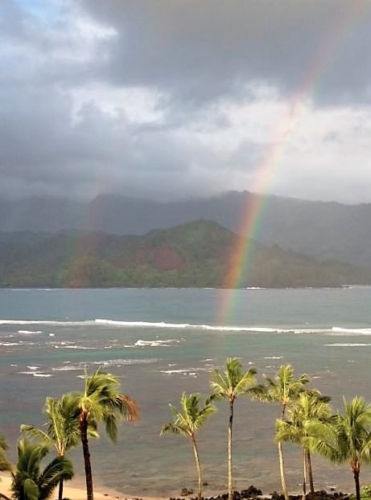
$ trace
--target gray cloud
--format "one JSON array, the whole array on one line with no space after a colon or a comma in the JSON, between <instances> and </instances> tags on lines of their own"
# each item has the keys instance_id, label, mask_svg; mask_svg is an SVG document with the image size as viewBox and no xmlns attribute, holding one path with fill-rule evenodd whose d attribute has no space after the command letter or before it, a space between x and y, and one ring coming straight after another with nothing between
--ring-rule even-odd
<instances>
[{"instance_id":1,"label":"gray cloud","mask_svg":"<svg viewBox=\"0 0 371 500\"><path fill-rule=\"evenodd\" d=\"M286 120L287 105L299 89L308 90L309 108L304 115L290 119L296 127L303 122L304 136L290 135L281 149L286 153L277 189L282 194L327 199L339 197L346 201L365 200L371 176L367 174L369 156L365 143L370 131L370 95L371 67L367 62L367 49L371 44L371 5L365 0L278 0L158 0L62 0L46 1L0 0L0 29L2 40L0 47L0 197L22 197L41 194L90 198L102 191L116 191L140 197L171 198L212 194L229 189L254 189L259 172L275 143L284 140L275 133L276 124ZM349 152L354 151L358 162L356 167ZM327 192L321 180L326 179Z\"/></svg>"},{"instance_id":2,"label":"gray cloud","mask_svg":"<svg viewBox=\"0 0 371 500\"><path fill-rule=\"evenodd\" d=\"M363 64L371 38L370 26L371 18L371 5L365 1L350 2L346 0L324 0L320 2L313 0L251 0L243 2L236 0L225 1L217 0L163 0L156 2L149 0L108 0L104 2L92 2L88 0L80 0L81 5L99 22L115 28L118 36L111 41L110 56L104 69L105 77L119 85L146 85L165 88L174 94L197 102L212 99L221 94L234 94L250 80L263 80L280 88L282 92L291 93L301 84L311 66L318 66L318 74L314 70L313 85L317 97L320 101L339 99L358 99L365 96L370 85L371 69L369 65Z\"/></svg>"}]
</instances>

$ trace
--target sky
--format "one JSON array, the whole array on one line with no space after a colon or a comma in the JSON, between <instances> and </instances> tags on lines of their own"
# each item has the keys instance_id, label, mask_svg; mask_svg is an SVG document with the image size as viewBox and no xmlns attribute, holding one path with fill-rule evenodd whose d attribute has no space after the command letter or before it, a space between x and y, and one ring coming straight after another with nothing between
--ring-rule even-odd
<instances>
[{"instance_id":1,"label":"sky","mask_svg":"<svg viewBox=\"0 0 371 500\"><path fill-rule=\"evenodd\" d=\"M88 200L103 192L114 192L127 196L160 200L171 200L213 195L230 190L247 190L308 199L350 203L371 202L371 0L0 0L0 199L17 199L35 196L71 197Z\"/></svg>"}]
</instances>

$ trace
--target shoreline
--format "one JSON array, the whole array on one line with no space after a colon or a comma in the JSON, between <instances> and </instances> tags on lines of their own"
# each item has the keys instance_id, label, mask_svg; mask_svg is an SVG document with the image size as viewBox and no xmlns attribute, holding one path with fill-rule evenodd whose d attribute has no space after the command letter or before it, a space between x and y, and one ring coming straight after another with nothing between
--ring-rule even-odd
<instances>
[{"instance_id":1,"label":"shoreline","mask_svg":"<svg viewBox=\"0 0 371 500\"><path fill-rule=\"evenodd\" d=\"M94 487L94 500L164 500L186 498L191 499L194 495L192 494L188 495L152 495L154 496L128 494L103 485L98 483ZM80 476L76 476L73 480L69 481L64 484L63 494L63 498L67 500L86 500L86 491L84 478ZM1 473L0 478L0 492L11 499L11 477L9 473ZM338 494L341 490L337 488L330 488L331 491L316 489L316 492L321 493L320 497L323 500L330 500L334 498L334 494ZM267 494L263 492L257 497L268 499L275 498L271 495L277 494L277 492ZM300 497L303 494L299 488L289 494L292 496ZM224 497L223 493L215 493L211 496L219 498ZM55 488L53 498L57 498L58 488ZM340 493L343 497L347 498L350 492ZM250 488L256 489L253 485ZM255 493L253 491L252 499ZM279 492L278 495L282 496Z\"/></svg>"}]
</instances>

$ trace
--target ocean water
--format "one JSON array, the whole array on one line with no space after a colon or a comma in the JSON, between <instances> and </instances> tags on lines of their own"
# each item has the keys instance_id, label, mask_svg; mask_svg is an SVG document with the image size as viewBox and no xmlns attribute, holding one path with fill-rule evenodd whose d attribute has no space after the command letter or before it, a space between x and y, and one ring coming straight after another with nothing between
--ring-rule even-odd
<instances>
[{"instance_id":1,"label":"ocean water","mask_svg":"<svg viewBox=\"0 0 371 500\"><path fill-rule=\"evenodd\" d=\"M256 366L259 381L263 372L272 376L281 364L292 363L298 375L307 372L312 378L312 386L333 397L333 408L341 407L342 394L349 398L359 394L371 400L369 379L371 352L371 288L354 288L340 289L270 290L239 290L234 292L233 311L222 325L216 319L224 291L218 290L163 289L55 290L0 290L0 432L5 435L10 446L10 457L14 458L19 425L23 423L43 424L41 410L46 395L58 397L65 392L82 389L84 368L91 372L101 366L120 377L123 392L136 399L140 407L141 419L137 424L122 423L118 443L114 446L105 439L103 429L101 439L91 443L94 475L96 482L129 494L177 494L182 486L196 486L193 457L187 439L177 436L159 436L161 426L172 418L167 404L177 405L182 391L208 393L212 369L223 367L226 357L237 356L245 367ZM234 464L235 486L242 489L252 483L263 488L266 493L279 488L278 461L273 437L275 420L279 411L277 407L240 398L236 401L234 443ZM217 413L199 433L200 453L209 492L226 491L226 433L228 418L226 405L220 402ZM346 489L352 488L352 476L346 465L336 467L314 457L315 478L318 487L336 486ZM285 445L285 454L290 488L297 491L301 476L301 452L295 446ZM83 474L82 452L78 449L71 454L77 473ZM365 471L364 480L370 483L370 472Z\"/></svg>"}]
</instances>

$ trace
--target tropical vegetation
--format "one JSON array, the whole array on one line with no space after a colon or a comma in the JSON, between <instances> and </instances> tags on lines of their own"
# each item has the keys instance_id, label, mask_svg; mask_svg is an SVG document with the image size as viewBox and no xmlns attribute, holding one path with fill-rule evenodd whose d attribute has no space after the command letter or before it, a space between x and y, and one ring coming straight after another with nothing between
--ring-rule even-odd
<instances>
[{"instance_id":1,"label":"tropical vegetation","mask_svg":"<svg viewBox=\"0 0 371 500\"><path fill-rule=\"evenodd\" d=\"M308 384L310 380L307 375L302 375L297 379L294 378L294 371L292 365L282 365L279 369L274 379L264 375L265 383L258 386L251 391L254 398L264 402L276 404L280 405L280 412L279 417L280 421L284 421L286 416L286 410L298 400L299 395L304 389L304 385ZM289 500L289 497L285 473L282 440L277 440L279 460L281 484L285 500Z\"/></svg>"},{"instance_id":2,"label":"tropical vegetation","mask_svg":"<svg viewBox=\"0 0 371 500\"><path fill-rule=\"evenodd\" d=\"M47 396L43 410L48 420L44 425L44 429L37 428L36 426L23 424L20 429L28 436L35 439L49 447L54 447L58 457L63 458L67 452L78 444L80 439L77 417L73 399L68 395L64 395L58 400ZM63 476L59 484L58 500L62 500L63 496Z\"/></svg>"},{"instance_id":3,"label":"tropical vegetation","mask_svg":"<svg viewBox=\"0 0 371 500\"><path fill-rule=\"evenodd\" d=\"M361 496L360 477L361 465L371 463L371 404L367 403L362 397L356 397L349 401L343 398L344 414L336 413L330 422L327 421L311 429L308 444L312 450L328 458L331 462L338 463L348 462L350 466L354 479L355 484L356 500L360 500Z\"/></svg>"},{"instance_id":4,"label":"tropical vegetation","mask_svg":"<svg viewBox=\"0 0 371 500\"><path fill-rule=\"evenodd\" d=\"M212 398L216 400L226 400L229 406L228 442L228 499L232 500L233 496L232 461L232 439L233 431L234 405L237 397L248 394L248 389L251 389L255 381L256 369L251 367L245 372L243 372L241 362L236 358L229 358L226 362L224 375L218 370L214 371L211 383L212 393Z\"/></svg>"},{"instance_id":5,"label":"tropical vegetation","mask_svg":"<svg viewBox=\"0 0 371 500\"><path fill-rule=\"evenodd\" d=\"M311 497L314 498L315 494L311 454L311 450L308 440L311 431L313 434L314 426L330 422L331 410L329 404L330 398L326 396L322 396L319 392L313 391L304 391L300 393L295 405L289 407L289 420L287 421L281 419L277 419L276 424L276 442L289 442L300 445L303 451L303 496L306 497L308 480L309 478Z\"/></svg>"},{"instance_id":6,"label":"tropical vegetation","mask_svg":"<svg viewBox=\"0 0 371 500\"><path fill-rule=\"evenodd\" d=\"M197 471L198 479L198 500L201 500L202 496L202 472L201 468L198 448L196 438L196 433L206 422L211 415L216 412L216 407L208 399L201 408L200 406L200 400L201 396L197 393L188 395L183 393L180 400L181 411L170 405L170 408L173 414L173 422L170 422L164 425L161 430L161 434L169 433L178 434L186 436L190 439L191 445L193 449Z\"/></svg>"},{"instance_id":7,"label":"tropical vegetation","mask_svg":"<svg viewBox=\"0 0 371 500\"><path fill-rule=\"evenodd\" d=\"M82 445L85 471L87 494L87 500L93 500L93 480L89 444L89 428L96 429L99 423L104 423L107 436L114 444L117 440L118 422L120 420L136 421L139 417L139 412L137 404L134 400L120 392L120 386L119 379L115 376L98 369L94 374L90 376L86 373L84 379L84 391L71 394L72 405L75 409L78 420L79 433Z\"/></svg>"}]
</instances>

